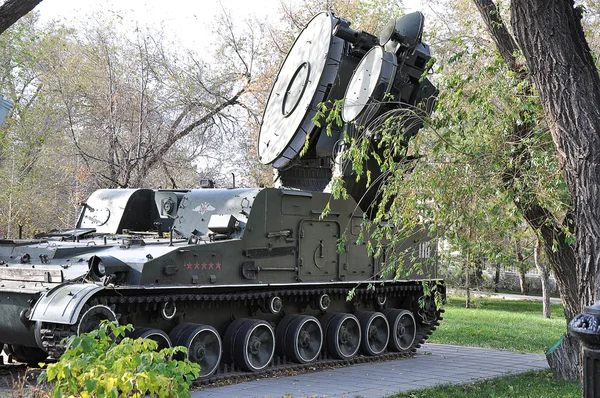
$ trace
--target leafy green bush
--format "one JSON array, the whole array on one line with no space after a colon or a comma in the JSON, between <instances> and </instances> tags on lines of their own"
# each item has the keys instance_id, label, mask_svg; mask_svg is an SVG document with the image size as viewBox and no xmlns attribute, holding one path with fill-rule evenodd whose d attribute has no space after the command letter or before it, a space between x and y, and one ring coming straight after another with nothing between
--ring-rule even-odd
<instances>
[{"instance_id":1,"label":"leafy green bush","mask_svg":"<svg viewBox=\"0 0 600 398\"><path fill-rule=\"evenodd\" d=\"M46 369L38 379L39 383L47 381L53 384L52 397L79 396L83 398L100 397L140 397L146 394L161 397L190 397L189 388L194 379L198 377L200 369L199 365L186 359L182 361L171 359L178 352L186 352L184 347L167 348L157 351L158 343L149 339L132 339L125 336L126 331L134 330L132 325L123 326L104 321L97 330L78 336L72 336L64 340L68 348L57 363L47 365Z\"/></svg>"}]
</instances>

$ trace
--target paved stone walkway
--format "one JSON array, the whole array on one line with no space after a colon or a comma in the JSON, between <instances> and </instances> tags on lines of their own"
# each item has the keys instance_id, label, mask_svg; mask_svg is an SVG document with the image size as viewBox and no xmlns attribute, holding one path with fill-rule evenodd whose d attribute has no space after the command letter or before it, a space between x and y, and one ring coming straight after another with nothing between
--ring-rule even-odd
<instances>
[{"instance_id":1,"label":"paved stone walkway","mask_svg":"<svg viewBox=\"0 0 600 398\"><path fill-rule=\"evenodd\" d=\"M442 384L465 384L503 376L548 368L544 354L526 354L504 351L437 344L424 344L415 358L361 365L298 375L261 380L220 387L210 387L192 393L192 397L197 398L209 397L214 398L250 397L264 398L291 397L295 398L314 397L376 398L385 397L403 391L426 388Z\"/></svg>"}]
</instances>

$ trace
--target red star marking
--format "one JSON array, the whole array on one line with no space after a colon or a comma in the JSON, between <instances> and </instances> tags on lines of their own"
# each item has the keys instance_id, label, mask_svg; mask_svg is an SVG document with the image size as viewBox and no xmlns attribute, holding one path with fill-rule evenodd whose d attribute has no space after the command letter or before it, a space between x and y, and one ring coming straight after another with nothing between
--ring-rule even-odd
<instances>
[{"instance_id":1,"label":"red star marking","mask_svg":"<svg viewBox=\"0 0 600 398\"><path fill-rule=\"evenodd\" d=\"M220 263L216 263L215 265L216 269L220 269L219 270L221 269L221 264Z\"/></svg>"},{"instance_id":2,"label":"red star marking","mask_svg":"<svg viewBox=\"0 0 600 398\"><path fill-rule=\"evenodd\" d=\"M209 265L208 263L209 269L213 269L213 263L209 263Z\"/></svg>"},{"instance_id":3,"label":"red star marking","mask_svg":"<svg viewBox=\"0 0 600 398\"><path fill-rule=\"evenodd\" d=\"M192 269L192 264L190 263L187 264L187 269Z\"/></svg>"},{"instance_id":4,"label":"red star marking","mask_svg":"<svg viewBox=\"0 0 600 398\"><path fill-rule=\"evenodd\" d=\"M199 269L200 265L200 264L196 262L194 265L195 270L196 269Z\"/></svg>"},{"instance_id":5,"label":"red star marking","mask_svg":"<svg viewBox=\"0 0 600 398\"><path fill-rule=\"evenodd\" d=\"M206 263L202 263L201 266L203 270L206 269L207 265Z\"/></svg>"}]
</instances>

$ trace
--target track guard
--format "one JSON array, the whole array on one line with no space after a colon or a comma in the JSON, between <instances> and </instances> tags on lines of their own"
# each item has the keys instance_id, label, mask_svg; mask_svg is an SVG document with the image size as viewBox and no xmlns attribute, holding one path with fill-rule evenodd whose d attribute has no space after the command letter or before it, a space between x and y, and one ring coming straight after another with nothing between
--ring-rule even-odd
<instances>
[{"instance_id":1,"label":"track guard","mask_svg":"<svg viewBox=\"0 0 600 398\"><path fill-rule=\"evenodd\" d=\"M34 322L38 321L72 325L76 323L80 313L86 302L95 294L99 291L105 288L94 284L65 284L49 291L41 297L35 304L31 313L30 320Z\"/></svg>"}]
</instances>

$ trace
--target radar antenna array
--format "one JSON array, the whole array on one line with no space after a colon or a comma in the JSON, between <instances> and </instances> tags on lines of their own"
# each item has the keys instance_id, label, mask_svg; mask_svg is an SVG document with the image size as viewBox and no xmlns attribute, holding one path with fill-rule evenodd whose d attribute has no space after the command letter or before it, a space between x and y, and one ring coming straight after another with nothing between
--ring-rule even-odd
<instances>
[{"instance_id":1,"label":"radar antenna array","mask_svg":"<svg viewBox=\"0 0 600 398\"><path fill-rule=\"evenodd\" d=\"M316 191L326 191L333 176L340 175L346 182L347 190L363 208L373 201L377 186L366 187L364 179L357 181L350 168L341 165L343 147L339 140L343 128L350 137L365 134L375 143L380 139L375 130L382 121L392 116L398 119L397 128L405 143L422 128L422 117L430 113L438 90L424 76L430 68L430 47L422 41L424 15L418 11L390 21L379 38L369 33L350 29L350 22L327 13L317 14L296 39L280 70L265 109L258 142L259 160L264 164L270 164L276 169L281 186ZM344 99L341 115L344 124L341 129L334 125L330 137L313 123L319 104L327 101L329 105L339 99ZM372 181L383 181L379 176L372 175ZM299 156L305 146L307 151Z\"/></svg>"}]
</instances>

